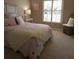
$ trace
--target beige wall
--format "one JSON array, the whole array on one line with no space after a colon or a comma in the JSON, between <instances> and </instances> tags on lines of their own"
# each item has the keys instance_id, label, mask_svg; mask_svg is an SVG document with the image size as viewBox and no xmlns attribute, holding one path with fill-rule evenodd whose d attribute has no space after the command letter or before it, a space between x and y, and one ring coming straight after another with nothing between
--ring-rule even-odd
<instances>
[{"instance_id":1,"label":"beige wall","mask_svg":"<svg viewBox=\"0 0 79 59\"><path fill-rule=\"evenodd\" d=\"M30 0L31 7L32 13L31 17L33 17L35 22L40 22L41 24L42 20L42 12L41 14L42 8L41 9L42 5L42 0ZM37 6L35 6L36 3Z\"/></svg>"},{"instance_id":2,"label":"beige wall","mask_svg":"<svg viewBox=\"0 0 79 59\"><path fill-rule=\"evenodd\" d=\"M47 24L51 25L52 27L62 27L62 23L67 23L68 19L74 11L74 0L63 0L63 14L62 14L62 19L61 20L62 20L62 23L61 24L58 24L58 23L46 23ZM42 19L42 9L43 9L43 5L42 4L43 4L43 0L30 0L31 3L32 15L31 15L34 19L35 22L43 23L43 19ZM37 7L36 8L34 7L34 4L37 4L38 5L38 9L36 9ZM36 9L36 10L35 9ZM45 23L45 22L44 23Z\"/></svg>"},{"instance_id":3,"label":"beige wall","mask_svg":"<svg viewBox=\"0 0 79 59\"><path fill-rule=\"evenodd\" d=\"M63 11L64 9L63 14L63 23L67 23L68 20L71 15L74 14L74 0L64 0L64 4Z\"/></svg>"},{"instance_id":4,"label":"beige wall","mask_svg":"<svg viewBox=\"0 0 79 59\"><path fill-rule=\"evenodd\" d=\"M24 8L30 8L29 0L4 0L6 4L7 3L12 4L18 6L18 13L19 15L23 15L24 13Z\"/></svg>"}]
</instances>

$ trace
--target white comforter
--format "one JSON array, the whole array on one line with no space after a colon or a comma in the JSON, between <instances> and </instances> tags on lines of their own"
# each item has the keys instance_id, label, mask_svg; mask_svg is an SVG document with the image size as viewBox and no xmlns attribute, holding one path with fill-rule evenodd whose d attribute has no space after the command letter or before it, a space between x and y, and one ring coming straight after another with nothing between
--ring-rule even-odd
<instances>
[{"instance_id":1,"label":"white comforter","mask_svg":"<svg viewBox=\"0 0 79 59\"><path fill-rule=\"evenodd\" d=\"M40 24L30 23L26 22L26 23L20 25L8 27L5 27L5 40L7 40L11 48L16 51L17 50L26 42L29 40L30 40L31 37L36 37L38 42L38 44L42 45L41 46L39 50L41 53L41 51L43 48L43 43L44 45L46 41L51 37L52 37L52 33L51 29L48 25Z\"/></svg>"}]
</instances>

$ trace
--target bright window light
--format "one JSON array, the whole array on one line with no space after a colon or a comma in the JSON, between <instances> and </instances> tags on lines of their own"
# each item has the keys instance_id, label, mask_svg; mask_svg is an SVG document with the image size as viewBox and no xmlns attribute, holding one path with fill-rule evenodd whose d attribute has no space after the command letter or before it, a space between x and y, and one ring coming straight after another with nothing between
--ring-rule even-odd
<instances>
[{"instance_id":1,"label":"bright window light","mask_svg":"<svg viewBox=\"0 0 79 59\"><path fill-rule=\"evenodd\" d=\"M57 23L61 22L61 18L62 10L62 0L45 0L44 3L44 8L43 12L44 10L43 15L44 21L49 22L59 22Z\"/></svg>"}]
</instances>

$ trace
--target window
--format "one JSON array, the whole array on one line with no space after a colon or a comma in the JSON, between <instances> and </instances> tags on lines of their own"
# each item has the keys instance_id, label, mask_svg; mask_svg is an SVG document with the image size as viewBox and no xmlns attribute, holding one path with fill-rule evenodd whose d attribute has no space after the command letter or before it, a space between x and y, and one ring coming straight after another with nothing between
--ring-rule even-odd
<instances>
[{"instance_id":1,"label":"window","mask_svg":"<svg viewBox=\"0 0 79 59\"><path fill-rule=\"evenodd\" d=\"M59 22L57 23L61 22L61 18L62 10L62 0L44 0L44 6L43 13L43 17L44 21L49 22Z\"/></svg>"}]
</instances>

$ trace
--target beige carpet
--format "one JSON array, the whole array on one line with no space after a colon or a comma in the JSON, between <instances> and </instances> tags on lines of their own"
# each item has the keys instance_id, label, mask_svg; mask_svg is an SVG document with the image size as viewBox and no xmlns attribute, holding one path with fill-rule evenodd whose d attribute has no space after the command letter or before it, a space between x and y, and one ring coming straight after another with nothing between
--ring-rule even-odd
<instances>
[{"instance_id":1,"label":"beige carpet","mask_svg":"<svg viewBox=\"0 0 79 59\"><path fill-rule=\"evenodd\" d=\"M73 36L69 36L65 34L60 31L57 30L53 30L53 39L48 41L45 46L45 48L41 54L41 56L37 59L74 59L74 37ZM6 48L5 49L5 59L24 59L24 57L19 54L12 51Z\"/></svg>"}]
</instances>

